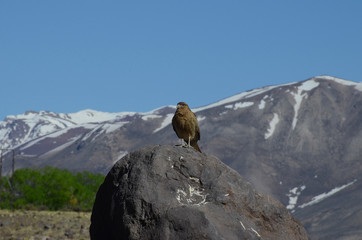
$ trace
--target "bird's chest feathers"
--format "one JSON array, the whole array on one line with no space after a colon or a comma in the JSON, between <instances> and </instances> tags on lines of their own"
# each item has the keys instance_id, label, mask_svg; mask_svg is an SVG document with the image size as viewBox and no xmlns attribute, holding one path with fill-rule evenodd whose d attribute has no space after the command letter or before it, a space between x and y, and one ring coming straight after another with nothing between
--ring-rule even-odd
<instances>
[{"instance_id":1,"label":"bird's chest feathers","mask_svg":"<svg viewBox=\"0 0 362 240\"><path fill-rule=\"evenodd\" d=\"M180 128L185 130L189 130L194 128L194 125L192 121L185 115L181 113L178 113L177 116L177 124L179 127Z\"/></svg>"},{"instance_id":2,"label":"bird's chest feathers","mask_svg":"<svg viewBox=\"0 0 362 240\"><path fill-rule=\"evenodd\" d=\"M183 114L179 113L177 118L178 122L177 120L179 126L182 128L185 128L188 124L189 126L189 121L187 119Z\"/></svg>"}]
</instances>

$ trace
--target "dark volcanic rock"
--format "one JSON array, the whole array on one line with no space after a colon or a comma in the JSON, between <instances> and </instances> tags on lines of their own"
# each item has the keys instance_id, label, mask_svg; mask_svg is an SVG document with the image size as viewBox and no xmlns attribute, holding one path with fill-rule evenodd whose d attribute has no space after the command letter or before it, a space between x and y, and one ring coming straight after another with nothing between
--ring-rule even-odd
<instances>
[{"instance_id":1,"label":"dark volcanic rock","mask_svg":"<svg viewBox=\"0 0 362 240\"><path fill-rule=\"evenodd\" d=\"M136 151L124 157L114 165L98 191L92 214L90 230L91 239L217 239L276 239L281 240L308 239L308 235L299 222L292 218L284 206L269 196L257 193L250 184L243 179L240 175L217 159L197 152L191 149L169 146L149 146Z\"/></svg>"}]
</instances>

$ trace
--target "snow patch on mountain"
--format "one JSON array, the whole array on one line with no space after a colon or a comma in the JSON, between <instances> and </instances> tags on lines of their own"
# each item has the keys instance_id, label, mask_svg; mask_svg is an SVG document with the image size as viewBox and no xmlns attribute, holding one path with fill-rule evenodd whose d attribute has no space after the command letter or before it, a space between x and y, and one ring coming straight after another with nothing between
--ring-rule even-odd
<instances>
[{"instance_id":1,"label":"snow patch on mountain","mask_svg":"<svg viewBox=\"0 0 362 240\"><path fill-rule=\"evenodd\" d=\"M129 153L127 152L129 151L120 151L117 157L116 156L116 161L120 160L122 158Z\"/></svg>"},{"instance_id":2,"label":"snow patch on mountain","mask_svg":"<svg viewBox=\"0 0 362 240\"><path fill-rule=\"evenodd\" d=\"M306 187L305 185L301 185L301 186L290 189L288 194L285 195L289 197L289 204L285 207L289 210L293 210L291 211L294 212L294 209L298 201L298 197L301 195L302 191L306 189Z\"/></svg>"},{"instance_id":3,"label":"snow patch on mountain","mask_svg":"<svg viewBox=\"0 0 362 240\"><path fill-rule=\"evenodd\" d=\"M86 141L88 138L92 138L92 142L95 139L102 133L101 128L102 130L103 125L94 125L94 126L90 132L88 132L84 137L83 135L82 141Z\"/></svg>"},{"instance_id":4,"label":"snow patch on mountain","mask_svg":"<svg viewBox=\"0 0 362 240\"><path fill-rule=\"evenodd\" d=\"M161 130L166 127L170 124L171 124L173 116L174 116L174 113L170 113L172 114L167 114L160 126L160 127L154 130L153 133L155 133Z\"/></svg>"},{"instance_id":5,"label":"snow patch on mountain","mask_svg":"<svg viewBox=\"0 0 362 240\"><path fill-rule=\"evenodd\" d=\"M206 117L204 116L197 116L197 121L200 122L206 119Z\"/></svg>"},{"instance_id":6,"label":"snow patch on mountain","mask_svg":"<svg viewBox=\"0 0 362 240\"><path fill-rule=\"evenodd\" d=\"M321 79L333 81L338 83L342 85L349 86L354 86L356 90L362 91L362 84L360 81L359 83L350 81L343 79L330 76L326 75L320 75L322 76L317 76L312 79Z\"/></svg>"},{"instance_id":7,"label":"snow patch on mountain","mask_svg":"<svg viewBox=\"0 0 362 240\"><path fill-rule=\"evenodd\" d=\"M265 103L264 99L262 99L259 104L258 107L260 110L264 109L265 107L266 101Z\"/></svg>"},{"instance_id":8,"label":"snow patch on mountain","mask_svg":"<svg viewBox=\"0 0 362 240\"><path fill-rule=\"evenodd\" d=\"M41 144L42 141L46 141L50 139L56 139L60 137L65 140L60 141L62 142L53 141L54 148L42 155L42 156L46 157L47 156L63 150L74 143L76 141L80 139L85 142L89 138L95 140L99 135L103 134L107 134L117 130L129 122L123 122L107 123L107 122L102 124L90 123L77 125L65 128L38 138L27 142L20 148L21 151L25 151L30 148L38 144ZM88 129L88 132L84 133L84 131L79 132L79 129ZM76 132L71 132L74 130Z\"/></svg>"},{"instance_id":9,"label":"snow patch on mountain","mask_svg":"<svg viewBox=\"0 0 362 240\"><path fill-rule=\"evenodd\" d=\"M136 112L122 112L116 113L102 112L89 109L85 110L83 110L78 112L66 114L59 114L60 118L66 119L76 124L93 123L97 123L109 121L113 121L120 120L126 117L133 116L137 114Z\"/></svg>"},{"instance_id":10,"label":"snow patch on mountain","mask_svg":"<svg viewBox=\"0 0 362 240\"><path fill-rule=\"evenodd\" d=\"M65 143L49 151L42 155L41 156L41 157L45 157L56 153L63 150L68 147L72 145L75 142L81 138L81 136L78 136L74 137L70 139Z\"/></svg>"},{"instance_id":11,"label":"snow patch on mountain","mask_svg":"<svg viewBox=\"0 0 362 240\"><path fill-rule=\"evenodd\" d=\"M253 103L255 102L239 102L234 104L228 105L226 105L225 108L236 110L239 109L249 107L255 104Z\"/></svg>"},{"instance_id":12,"label":"snow patch on mountain","mask_svg":"<svg viewBox=\"0 0 362 240\"><path fill-rule=\"evenodd\" d=\"M275 130L276 126L279 122L280 119L279 118L278 114L274 113L273 115L273 119L270 121L268 130L267 131L265 134L265 139L267 139L272 136Z\"/></svg>"},{"instance_id":13,"label":"snow patch on mountain","mask_svg":"<svg viewBox=\"0 0 362 240\"><path fill-rule=\"evenodd\" d=\"M55 139L58 137L66 134L73 129L79 128L92 129L96 126L99 126L95 124L84 124L80 126L74 126L63 129L49 134L47 134L38 138L25 142L24 145L21 146L20 149L22 151L35 145L48 138L52 138ZM55 143L57 142L52 142Z\"/></svg>"},{"instance_id":14,"label":"snow patch on mountain","mask_svg":"<svg viewBox=\"0 0 362 240\"><path fill-rule=\"evenodd\" d=\"M112 165L111 163L111 167L116 163L122 158L128 154L130 152L126 151L119 151L118 154L114 159Z\"/></svg>"},{"instance_id":15,"label":"snow patch on mountain","mask_svg":"<svg viewBox=\"0 0 362 240\"><path fill-rule=\"evenodd\" d=\"M312 79L320 79L333 81L346 86L355 86L357 83L350 81L335 77L327 75L320 75L322 76L317 76Z\"/></svg>"},{"instance_id":16,"label":"snow patch on mountain","mask_svg":"<svg viewBox=\"0 0 362 240\"><path fill-rule=\"evenodd\" d=\"M259 109L261 110L265 108L266 101L265 100L270 96L267 95L266 94L260 102L258 106Z\"/></svg>"},{"instance_id":17,"label":"snow patch on mountain","mask_svg":"<svg viewBox=\"0 0 362 240\"><path fill-rule=\"evenodd\" d=\"M355 183L357 180L356 178L355 180L351 182L346 184L339 187L337 187L333 189L326 193L323 193L312 198L312 199L310 202L302 204L303 205L297 206L300 208L305 208L303 207L311 206L320 202L326 199L348 187Z\"/></svg>"},{"instance_id":18,"label":"snow patch on mountain","mask_svg":"<svg viewBox=\"0 0 362 240\"><path fill-rule=\"evenodd\" d=\"M4 128L0 129L0 139L6 140L4 141L2 143L2 148L8 148L9 146L7 145L10 145L6 142L5 141L6 141L8 136L10 135L11 131L11 129L9 128Z\"/></svg>"},{"instance_id":19,"label":"snow patch on mountain","mask_svg":"<svg viewBox=\"0 0 362 240\"><path fill-rule=\"evenodd\" d=\"M142 120L146 121L150 119L162 118L161 117L163 116L159 115L151 114L150 115L146 115L142 116Z\"/></svg>"},{"instance_id":20,"label":"snow patch on mountain","mask_svg":"<svg viewBox=\"0 0 362 240\"><path fill-rule=\"evenodd\" d=\"M296 126L298 118L298 114L302 101L308 97L308 96L307 92L319 86L320 83L313 80L309 80L302 83L301 86L299 86L296 93L293 92L291 93L295 100L294 109L294 115L292 125L292 129L294 130Z\"/></svg>"},{"instance_id":21,"label":"snow patch on mountain","mask_svg":"<svg viewBox=\"0 0 362 240\"><path fill-rule=\"evenodd\" d=\"M254 89L249 91L240 93L235 95L228 98L223 99L212 104L197 108L193 109L194 112L198 112L201 111L220 106L232 103L238 101L250 98L264 93L276 88L289 85L295 84L295 82L291 83L290 83L279 85L269 86L261 88Z\"/></svg>"},{"instance_id":22,"label":"snow patch on mountain","mask_svg":"<svg viewBox=\"0 0 362 240\"><path fill-rule=\"evenodd\" d=\"M106 123L102 126L102 130L103 128L105 133L110 133L121 128L123 126L129 122L119 122L117 123Z\"/></svg>"}]
</instances>

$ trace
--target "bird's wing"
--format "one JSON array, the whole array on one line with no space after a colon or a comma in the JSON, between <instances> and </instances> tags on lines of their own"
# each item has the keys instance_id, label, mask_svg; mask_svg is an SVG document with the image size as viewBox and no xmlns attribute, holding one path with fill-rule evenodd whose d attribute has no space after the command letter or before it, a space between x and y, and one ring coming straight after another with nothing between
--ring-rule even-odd
<instances>
[{"instance_id":1,"label":"bird's wing","mask_svg":"<svg viewBox=\"0 0 362 240\"><path fill-rule=\"evenodd\" d=\"M196 129L195 136L197 140L200 140L200 130L197 122Z\"/></svg>"},{"instance_id":2,"label":"bird's wing","mask_svg":"<svg viewBox=\"0 0 362 240\"><path fill-rule=\"evenodd\" d=\"M190 119L193 123L195 128L195 138L196 140L200 140L200 130L198 124L197 118L195 114L196 113L193 113L190 109L190 113L191 113L193 114L189 114L190 118Z\"/></svg>"},{"instance_id":3,"label":"bird's wing","mask_svg":"<svg viewBox=\"0 0 362 240\"><path fill-rule=\"evenodd\" d=\"M174 131L176 132L176 125L175 127L176 123L176 114L175 114L172 119L172 126Z\"/></svg>"}]
</instances>

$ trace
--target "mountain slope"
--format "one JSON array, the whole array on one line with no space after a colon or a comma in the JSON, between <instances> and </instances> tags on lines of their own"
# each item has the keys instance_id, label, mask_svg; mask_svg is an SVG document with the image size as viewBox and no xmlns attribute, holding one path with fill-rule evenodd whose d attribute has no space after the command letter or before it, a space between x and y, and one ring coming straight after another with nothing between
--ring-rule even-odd
<instances>
[{"instance_id":1,"label":"mountain slope","mask_svg":"<svg viewBox=\"0 0 362 240\"><path fill-rule=\"evenodd\" d=\"M200 148L207 155L214 155L236 170L255 186L257 190L272 195L283 203L294 214L307 224L321 213L322 206L342 194L354 189L351 193L355 198L347 199L342 203L334 202L336 208L340 208L342 204L354 206L362 190L359 186L362 167L360 163L362 152L362 84L326 76L318 76L305 81L275 86L270 86L241 93L206 106L193 109L198 118L201 132ZM146 145L157 144L177 144L178 140L171 126L171 119L175 110L174 106L168 106L146 113L119 114L122 116L101 121L82 121L78 124L74 121L66 127L61 128L63 123L68 123L66 118L61 118L62 124L47 126L52 129L60 127L47 135L35 137L31 141L23 140L14 145L19 153L16 158L16 167L49 165L78 170L90 170L106 174L116 161L129 152ZM348 214L344 219L326 213L334 209L324 209L326 231L333 232L354 226L355 218ZM7 135L2 133L1 141L10 143L20 141L8 120L0 123L0 132L7 131ZM348 186L329 196L318 203L301 208L315 197L346 185ZM310 224L306 227L313 239L319 239L321 226ZM30 129L19 125L16 129L24 132L22 136L37 136L33 126L33 133L25 130ZM5 161L5 170L10 169L10 161ZM345 226L332 225L343 220ZM332 231L326 226L337 227ZM308 209L315 209L312 213Z\"/></svg>"}]
</instances>

